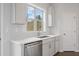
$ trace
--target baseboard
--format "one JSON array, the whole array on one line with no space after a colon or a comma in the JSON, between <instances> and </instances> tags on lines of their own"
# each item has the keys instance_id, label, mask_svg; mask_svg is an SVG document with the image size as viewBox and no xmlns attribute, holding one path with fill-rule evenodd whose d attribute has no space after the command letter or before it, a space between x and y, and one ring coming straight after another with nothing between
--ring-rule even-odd
<instances>
[{"instance_id":1,"label":"baseboard","mask_svg":"<svg viewBox=\"0 0 79 59\"><path fill-rule=\"evenodd\" d=\"M75 50L77 51L58 51L61 52L79 52L79 50Z\"/></svg>"},{"instance_id":2,"label":"baseboard","mask_svg":"<svg viewBox=\"0 0 79 59\"><path fill-rule=\"evenodd\" d=\"M59 54L59 53L58 51L57 53L52 56L55 56Z\"/></svg>"},{"instance_id":3,"label":"baseboard","mask_svg":"<svg viewBox=\"0 0 79 59\"><path fill-rule=\"evenodd\" d=\"M75 50L74 52L79 52L79 50Z\"/></svg>"},{"instance_id":4,"label":"baseboard","mask_svg":"<svg viewBox=\"0 0 79 59\"><path fill-rule=\"evenodd\" d=\"M65 52L62 50L58 51L61 52Z\"/></svg>"}]
</instances>

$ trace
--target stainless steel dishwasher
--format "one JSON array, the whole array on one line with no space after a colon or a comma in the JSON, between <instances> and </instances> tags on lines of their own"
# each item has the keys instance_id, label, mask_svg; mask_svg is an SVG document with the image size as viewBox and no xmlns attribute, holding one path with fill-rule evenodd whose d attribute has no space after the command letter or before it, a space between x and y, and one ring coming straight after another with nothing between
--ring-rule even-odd
<instances>
[{"instance_id":1,"label":"stainless steel dishwasher","mask_svg":"<svg viewBox=\"0 0 79 59\"><path fill-rule=\"evenodd\" d=\"M42 56L42 41L37 41L35 42L29 43L24 45L24 55L27 56Z\"/></svg>"}]
</instances>

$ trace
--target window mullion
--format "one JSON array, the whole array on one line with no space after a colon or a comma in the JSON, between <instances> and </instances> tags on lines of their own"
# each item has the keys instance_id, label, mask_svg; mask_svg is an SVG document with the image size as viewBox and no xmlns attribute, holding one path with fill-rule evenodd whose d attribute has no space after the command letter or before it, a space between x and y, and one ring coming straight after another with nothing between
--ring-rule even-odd
<instances>
[{"instance_id":1,"label":"window mullion","mask_svg":"<svg viewBox=\"0 0 79 59\"><path fill-rule=\"evenodd\" d=\"M37 23L35 19L34 24L34 31L38 31L36 30L37 28Z\"/></svg>"},{"instance_id":2,"label":"window mullion","mask_svg":"<svg viewBox=\"0 0 79 59\"><path fill-rule=\"evenodd\" d=\"M35 9L37 8L34 8L34 18L35 16L34 23L34 31L38 31L36 30L37 28L37 24L36 20L37 22L36 18L36 14Z\"/></svg>"}]
</instances>

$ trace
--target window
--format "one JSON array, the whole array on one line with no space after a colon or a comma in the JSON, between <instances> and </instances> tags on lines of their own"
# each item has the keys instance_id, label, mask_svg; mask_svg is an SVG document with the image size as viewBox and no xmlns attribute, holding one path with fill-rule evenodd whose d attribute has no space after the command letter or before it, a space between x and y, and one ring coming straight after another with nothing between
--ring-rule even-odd
<instances>
[{"instance_id":1,"label":"window","mask_svg":"<svg viewBox=\"0 0 79 59\"><path fill-rule=\"evenodd\" d=\"M34 31L34 18L35 20L34 16L35 18L34 12L34 8L32 7L28 7L27 14L27 25L26 23L27 27L27 31Z\"/></svg>"},{"instance_id":2,"label":"window","mask_svg":"<svg viewBox=\"0 0 79 59\"><path fill-rule=\"evenodd\" d=\"M28 6L27 11L27 18L26 27L27 31L43 31L43 15L44 11L40 9L30 6Z\"/></svg>"}]
</instances>

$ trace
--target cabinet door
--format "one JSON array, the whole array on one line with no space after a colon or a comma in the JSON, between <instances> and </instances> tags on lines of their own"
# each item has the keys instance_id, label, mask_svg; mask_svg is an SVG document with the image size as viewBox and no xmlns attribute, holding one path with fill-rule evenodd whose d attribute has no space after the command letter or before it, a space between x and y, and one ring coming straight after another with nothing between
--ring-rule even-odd
<instances>
[{"instance_id":1,"label":"cabinet door","mask_svg":"<svg viewBox=\"0 0 79 59\"><path fill-rule=\"evenodd\" d=\"M43 44L43 51L42 49L43 56L49 56L49 43L45 43L47 44Z\"/></svg>"},{"instance_id":2,"label":"cabinet door","mask_svg":"<svg viewBox=\"0 0 79 59\"><path fill-rule=\"evenodd\" d=\"M51 38L49 43L50 55L50 56L54 55L54 38Z\"/></svg>"},{"instance_id":3,"label":"cabinet door","mask_svg":"<svg viewBox=\"0 0 79 59\"><path fill-rule=\"evenodd\" d=\"M48 26L52 26L52 7L49 7L48 18Z\"/></svg>"},{"instance_id":4,"label":"cabinet door","mask_svg":"<svg viewBox=\"0 0 79 59\"><path fill-rule=\"evenodd\" d=\"M58 51L58 41L54 42L56 43L55 46L56 46L55 49L56 47L55 53L59 52Z\"/></svg>"},{"instance_id":5,"label":"cabinet door","mask_svg":"<svg viewBox=\"0 0 79 59\"><path fill-rule=\"evenodd\" d=\"M16 4L13 4L12 7L12 11L13 9L12 14L12 19L13 17L12 23L17 24L25 24L26 20L26 4L20 3Z\"/></svg>"},{"instance_id":6,"label":"cabinet door","mask_svg":"<svg viewBox=\"0 0 79 59\"><path fill-rule=\"evenodd\" d=\"M49 26L52 27L50 26L55 26L54 14L54 7L49 5L48 11L49 9L48 14L48 26Z\"/></svg>"},{"instance_id":7,"label":"cabinet door","mask_svg":"<svg viewBox=\"0 0 79 59\"><path fill-rule=\"evenodd\" d=\"M59 50L59 41L57 37L56 36L55 45L55 52L56 54Z\"/></svg>"}]
</instances>

